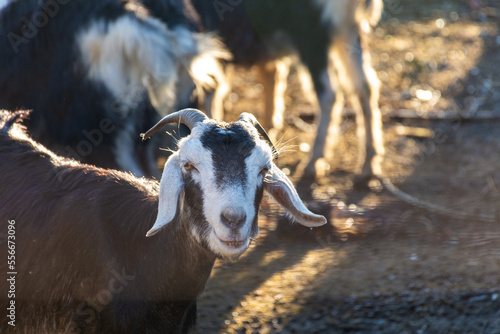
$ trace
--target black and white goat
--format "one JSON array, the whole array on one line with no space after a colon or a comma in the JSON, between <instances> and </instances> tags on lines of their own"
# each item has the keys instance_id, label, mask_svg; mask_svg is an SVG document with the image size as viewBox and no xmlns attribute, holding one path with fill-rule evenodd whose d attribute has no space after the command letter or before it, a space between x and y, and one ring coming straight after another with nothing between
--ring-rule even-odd
<instances>
[{"instance_id":1,"label":"black and white goat","mask_svg":"<svg viewBox=\"0 0 500 334\"><path fill-rule=\"evenodd\" d=\"M261 121L265 129L275 131L283 128L284 96L290 63L290 57L297 58L310 74L320 109L320 117L317 117L317 132L309 161L304 172L309 175L316 174L316 162L326 154L331 154L341 118L341 111L344 101L342 93L348 95L357 111L358 131L360 139L360 153L363 164L359 181L365 180L375 174L379 174L381 159L384 153L381 116L378 106L379 86L376 74L370 64L370 57L363 40L367 32L379 21L383 5L381 0L238 0L234 1L224 0L213 1L199 0L191 0L199 14L203 25L206 30L218 32L232 53L234 62L243 65L257 65L263 81L265 100L265 115Z\"/></svg>"},{"instance_id":2,"label":"black and white goat","mask_svg":"<svg viewBox=\"0 0 500 334\"><path fill-rule=\"evenodd\" d=\"M264 131L253 116L244 113L235 123L218 123L197 110L187 109L168 115L143 137L148 137L164 124L182 122L191 129L191 134L180 141L178 150L170 156L165 165L160 183L122 172L85 165L56 155L28 137L16 120L21 114L10 115L4 112L0 118L0 212L1 251L12 256L12 262L0 261L0 270L14 279L0 281L0 304L10 317L2 316L1 329L30 333L52 332L119 333L163 333L186 332L196 319L196 298L202 292L216 258L236 260L247 248L250 240L258 234L258 211L264 190L276 199L297 222L310 227L322 225L326 222L324 217L312 213L304 206L290 181L273 162L277 154Z\"/></svg>"},{"instance_id":3,"label":"black and white goat","mask_svg":"<svg viewBox=\"0 0 500 334\"><path fill-rule=\"evenodd\" d=\"M183 0L169 0L169 6L164 7L164 22L152 16L147 8L135 1L103 0L12 0L5 3L0 11L0 63L0 109L32 109L31 119L26 122L33 137L60 154L104 167L117 168L132 172L138 176L159 174L153 156L153 144L143 145L136 135L141 129L173 111L192 105L191 96L201 86L212 84L219 60L228 56L220 42L210 34L194 33L190 28L190 19L185 16Z\"/></svg>"}]
</instances>

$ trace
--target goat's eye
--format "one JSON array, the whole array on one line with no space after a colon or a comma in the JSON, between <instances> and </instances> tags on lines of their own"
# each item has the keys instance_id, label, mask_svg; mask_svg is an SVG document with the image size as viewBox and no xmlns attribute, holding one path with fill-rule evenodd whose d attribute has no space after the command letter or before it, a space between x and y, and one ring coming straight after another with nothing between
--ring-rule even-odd
<instances>
[{"instance_id":1,"label":"goat's eye","mask_svg":"<svg viewBox=\"0 0 500 334\"><path fill-rule=\"evenodd\" d=\"M190 162L186 162L183 167L187 171L197 171L196 167L191 163Z\"/></svg>"},{"instance_id":2,"label":"goat's eye","mask_svg":"<svg viewBox=\"0 0 500 334\"><path fill-rule=\"evenodd\" d=\"M269 168L266 167L262 169L259 174L263 176L267 176L265 175L269 172Z\"/></svg>"}]
</instances>

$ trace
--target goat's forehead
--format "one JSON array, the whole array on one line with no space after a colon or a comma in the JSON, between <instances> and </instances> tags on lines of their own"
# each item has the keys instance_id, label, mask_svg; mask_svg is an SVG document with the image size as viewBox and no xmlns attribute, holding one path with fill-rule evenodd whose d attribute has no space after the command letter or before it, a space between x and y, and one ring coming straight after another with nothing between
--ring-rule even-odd
<instances>
[{"instance_id":1,"label":"goat's forehead","mask_svg":"<svg viewBox=\"0 0 500 334\"><path fill-rule=\"evenodd\" d=\"M218 180L221 181L237 178L246 179L245 175L247 164L256 165L256 168L261 168L272 159L272 155L271 148L261 139L253 126L242 122L229 123L221 123L211 122L200 125L194 128L190 136L181 143L181 154L195 163L199 163L203 165L210 161Z\"/></svg>"},{"instance_id":2,"label":"goat's forehead","mask_svg":"<svg viewBox=\"0 0 500 334\"><path fill-rule=\"evenodd\" d=\"M226 123L208 122L196 126L188 137L183 139L179 143L179 147L182 147L184 151L193 151L187 148L191 146L208 151L215 155L222 154L229 152L240 155L249 155L256 146L261 146L257 131L251 126L244 123L237 122L233 123Z\"/></svg>"},{"instance_id":3,"label":"goat's forehead","mask_svg":"<svg viewBox=\"0 0 500 334\"><path fill-rule=\"evenodd\" d=\"M214 123L208 124L200 138L203 147L211 151L213 156L223 156L228 154L235 155L239 157L244 157L249 156L256 145L256 140L258 140L246 124L238 123Z\"/></svg>"}]
</instances>

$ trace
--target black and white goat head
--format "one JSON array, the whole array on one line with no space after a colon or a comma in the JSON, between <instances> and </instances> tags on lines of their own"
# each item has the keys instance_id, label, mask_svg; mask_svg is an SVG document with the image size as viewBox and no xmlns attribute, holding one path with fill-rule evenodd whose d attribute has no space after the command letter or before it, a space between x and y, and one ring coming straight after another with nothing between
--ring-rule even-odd
<instances>
[{"instance_id":1,"label":"black and white goat head","mask_svg":"<svg viewBox=\"0 0 500 334\"><path fill-rule=\"evenodd\" d=\"M258 211L263 195L264 190L280 203L297 222L308 227L316 227L326 223L326 219L309 211L302 202L291 182L273 161L279 155L265 132L253 115L246 113L242 114L237 122L227 123L214 121L198 110L192 109L185 109L167 116L142 136L145 140L167 123L185 123L191 130L191 135L179 141L179 150L170 156L164 168L160 186L158 215L153 227L147 232L147 237L157 233L177 216L179 211L185 213L191 222L191 232L195 239L219 257L236 260L247 248L250 240L258 234Z\"/></svg>"}]
</instances>

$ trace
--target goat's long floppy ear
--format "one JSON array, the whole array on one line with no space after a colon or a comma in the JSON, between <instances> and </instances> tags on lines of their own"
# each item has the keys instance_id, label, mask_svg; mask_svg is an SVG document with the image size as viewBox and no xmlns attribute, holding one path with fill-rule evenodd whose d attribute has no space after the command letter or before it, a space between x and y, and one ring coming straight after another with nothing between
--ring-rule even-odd
<instances>
[{"instance_id":1,"label":"goat's long floppy ear","mask_svg":"<svg viewBox=\"0 0 500 334\"><path fill-rule=\"evenodd\" d=\"M271 169L266 176L264 180L264 188L278 203L282 205L295 220L301 224L308 227L315 227L323 225L326 223L326 218L323 216L315 214L308 210L303 203L293 185L286 175L273 163Z\"/></svg>"},{"instance_id":2,"label":"goat's long floppy ear","mask_svg":"<svg viewBox=\"0 0 500 334\"><path fill-rule=\"evenodd\" d=\"M149 237L159 232L160 229L172 221L176 215L179 195L183 187L183 181L182 172L180 167L179 156L176 152L170 156L165 165L160 182L159 201L158 215L153 227L147 232L146 237Z\"/></svg>"}]
</instances>

